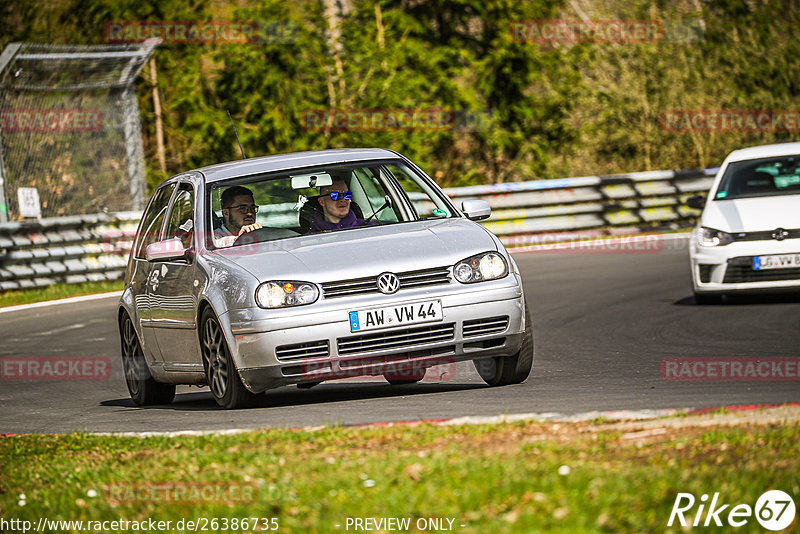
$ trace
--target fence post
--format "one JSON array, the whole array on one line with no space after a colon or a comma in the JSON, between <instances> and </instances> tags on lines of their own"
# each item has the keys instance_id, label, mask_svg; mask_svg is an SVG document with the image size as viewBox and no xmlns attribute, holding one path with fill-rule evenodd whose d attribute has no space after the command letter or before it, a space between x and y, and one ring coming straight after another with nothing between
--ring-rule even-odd
<instances>
[{"instance_id":1,"label":"fence post","mask_svg":"<svg viewBox=\"0 0 800 534\"><path fill-rule=\"evenodd\" d=\"M0 223L8 222L8 204L6 198L5 175L5 168L2 153L2 128L0 128ZM0 73L2 73L21 47L21 43L9 43L0 55ZM0 97L0 103L5 101ZM2 80L0 80L0 87L2 87Z\"/></svg>"}]
</instances>

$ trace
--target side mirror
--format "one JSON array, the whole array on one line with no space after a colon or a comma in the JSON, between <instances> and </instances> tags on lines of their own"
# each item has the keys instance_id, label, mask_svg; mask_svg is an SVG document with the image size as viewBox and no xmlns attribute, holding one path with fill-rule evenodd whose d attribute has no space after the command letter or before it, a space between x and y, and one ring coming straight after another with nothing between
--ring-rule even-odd
<instances>
[{"instance_id":1,"label":"side mirror","mask_svg":"<svg viewBox=\"0 0 800 534\"><path fill-rule=\"evenodd\" d=\"M703 195L695 195L690 197L686 201L686 205L692 208L700 210L704 208L706 201L706 197Z\"/></svg>"},{"instance_id":2,"label":"side mirror","mask_svg":"<svg viewBox=\"0 0 800 534\"><path fill-rule=\"evenodd\" d=\"M149 244L145 250L145 259L150 262L159 261L169 261L186 259L189 249L184 248L183 241L179 238L173 238Z\"/></svg>"},{"instance_id":3,"label":"side mirror","mask_svg":"<svg viewBox=\"0 0 800 534\"><path fill-rule=\"evenodd\" d=\"M468 219L475 221L485 220L489 218L491 214L491 208L488 202L483 200L472 199L462 201L461 209Z\"/></svg>"}]
</instances>

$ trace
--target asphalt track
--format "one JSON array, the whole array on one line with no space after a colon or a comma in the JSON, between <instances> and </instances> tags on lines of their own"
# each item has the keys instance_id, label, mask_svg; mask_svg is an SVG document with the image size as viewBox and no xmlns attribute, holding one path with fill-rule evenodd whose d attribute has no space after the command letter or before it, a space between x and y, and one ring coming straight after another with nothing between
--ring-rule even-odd
<instances>
[{"instance_id":1,"label":"asphalt track","mask_svg":"<svg viewBox=\"0 0 800 534\"><path fill-rule=\"evenodd\" d=\"M326 383L307 391L288 386L267 393L262 407L235 411L219 410L207 389L180 387L172 405L140 408L131 403L122 376L113 297L72 304L51 305L0 314L0 357L107 356L113 363L113 371L107 380L43 381L0 380L0 433L37 433L81 431L128 432L229 429L363 423L509 414L558 412L566 415L590 411L658 409L800 402L800 381L672 381L661 378L661 362L666 358L776 358L800 356L800 297L794 295L740 299L718 306L696 306L691 295L686 240L675 240L643 251L590 249L567 253L516 253L534 318L535 358L532 376L521 385L498 388L485 387L469 362L443 372L443 380L435 380L430 371L424 382L411 386L391 386L376 378Z\"/></svg>"}]
</instances>

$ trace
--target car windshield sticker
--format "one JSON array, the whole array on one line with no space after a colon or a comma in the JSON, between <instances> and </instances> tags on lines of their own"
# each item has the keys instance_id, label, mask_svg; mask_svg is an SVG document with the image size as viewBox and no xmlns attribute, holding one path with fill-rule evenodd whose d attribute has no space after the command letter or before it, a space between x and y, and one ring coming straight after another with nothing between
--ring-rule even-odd
<instances>
[{"instance_id":1,"label":"car windshield sticker","mask_svg":"<svg viewBox=\"0 0 800 534\"><path fill-rule=\"evenodd\" d=\"M439 208L435 208L432 213L437 216L440 217L445 217L447 216L447 212L444 210Z\"/></svg>"},{"instance_id":2,"label":"car windshield sticker","mask_svg":"<svg viewBox=\"0 0 800 534\"><path fill-rule=\"evenodd\" d=\"M725 191L718 191L716 195L716 198L724 198L727 196L727 192Z\"/></svg>"},{"instance_id":3,"label":"car windshield sticker","mask_svg":"<svg viewBox=\"0 0 800 534\"><path fill-rule=\"evenodd\" d=\"M188 232L192 230L193 226L193 220L191 219L187 219L180 227L179 225L179 229L185 232Z\"/></svg>"},{"instance_id":4,"label":"car windshield sticker","mask_svg":"<svg viewBox=\"0 0 800 534\"><path fill-rule=\"evenodd\" d=\"M308 200L304 195L299 195L298 200L297 202L293 208L295 211L300 211L304 205L305 205Z\"/></svg>"}]
</instances>

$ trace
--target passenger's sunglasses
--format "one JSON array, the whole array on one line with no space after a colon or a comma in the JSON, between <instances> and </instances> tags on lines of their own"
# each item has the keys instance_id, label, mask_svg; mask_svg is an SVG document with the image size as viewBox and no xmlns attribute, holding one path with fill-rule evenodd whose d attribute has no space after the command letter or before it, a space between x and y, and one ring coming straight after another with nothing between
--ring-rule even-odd
<instances>
[{"instance_id":1,"label":"passenger's sunglasses","mask_svg":"<svg viewBox=\"0 0 800 534\"><path fill-rule=\"evenodd\" d=\"M339 191L333 191L328 194L333 201L337 201L344 197L344 200L352 200L353 195L351 191L337 192Z\"/></svg>"},{"instance_id":2,"label":"passenger's sunglasses","mask_svg":"<svg viewBox=\"0 0 800 534\"><path fill-rule=\"evenodd\" d=\"M232 206L223 209L236 210L243 214L247 214L249 212L257 213L259 210L259 205L250 205L242 204L240 205Z\"/></svg>"}]
</instances>

